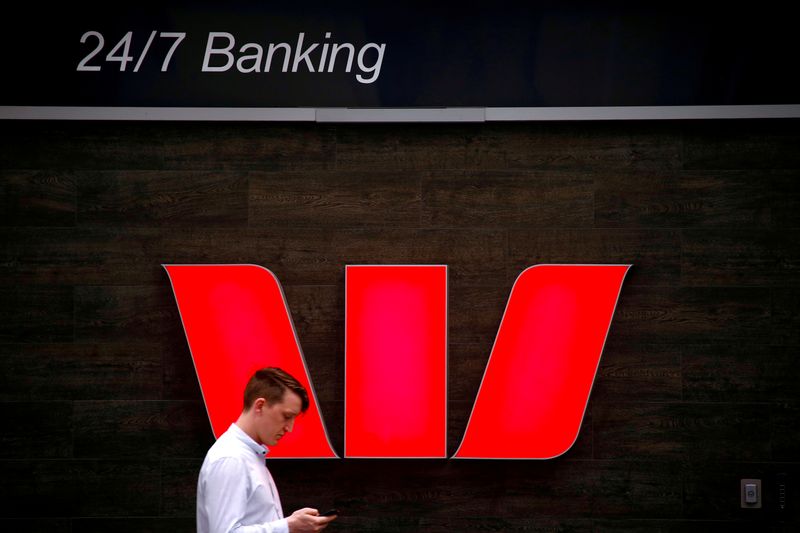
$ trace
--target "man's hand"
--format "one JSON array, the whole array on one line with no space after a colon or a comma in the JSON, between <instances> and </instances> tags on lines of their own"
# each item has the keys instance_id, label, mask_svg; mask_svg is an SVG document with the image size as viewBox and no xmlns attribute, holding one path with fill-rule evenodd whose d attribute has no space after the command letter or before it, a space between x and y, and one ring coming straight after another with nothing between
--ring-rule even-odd
<instances>
[{"instance_id":1,"label":"man's hand","mask_svg":"<svg viewBox=\"0 0 800 533\"><path fill-rule=\"evenodd\" d=\"M320 517L318 510L310 508L304 508L294 512L287 520L290 533L318 532L323 530L328 524L336 518L335 516Z\"/></svg>"}]
</instances>

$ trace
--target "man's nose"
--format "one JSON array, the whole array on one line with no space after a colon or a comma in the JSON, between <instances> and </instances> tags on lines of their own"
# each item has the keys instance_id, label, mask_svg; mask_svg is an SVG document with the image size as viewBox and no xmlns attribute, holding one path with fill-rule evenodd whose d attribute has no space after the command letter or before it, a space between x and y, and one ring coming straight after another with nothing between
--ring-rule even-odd
<instances>
[{"instance_id":1,"label":"man's nose","mask_svg":"<svg viewBox=\"0 0 800 533\"><path fill-rule=\"evenodd\" d=\"M291 432L293 429L294 423L294 419L293 419L287 423L285 427L285 428L287 432Z\"/></svg>"}]
</instances>

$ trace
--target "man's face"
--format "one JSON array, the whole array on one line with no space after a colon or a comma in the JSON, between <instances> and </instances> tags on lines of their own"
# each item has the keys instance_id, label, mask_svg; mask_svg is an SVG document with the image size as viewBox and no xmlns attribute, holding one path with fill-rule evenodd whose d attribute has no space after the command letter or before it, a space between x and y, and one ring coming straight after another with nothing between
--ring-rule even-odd
<instances>
[{"instance_id":1,"label":"man's face","mask_svg":"<svg viewBox=\"0 0 800 533\"><path fill-rule=\"evenodd\" d=\"M256 430L259 443L268 446L274 446L284 434L292 431L296 417L300 414L303 400L295 393L288 389L284 391L283 398L277 403L270 405L264 400L260 398L255 402L256 416Z\"/></svg>"}]
</instances>

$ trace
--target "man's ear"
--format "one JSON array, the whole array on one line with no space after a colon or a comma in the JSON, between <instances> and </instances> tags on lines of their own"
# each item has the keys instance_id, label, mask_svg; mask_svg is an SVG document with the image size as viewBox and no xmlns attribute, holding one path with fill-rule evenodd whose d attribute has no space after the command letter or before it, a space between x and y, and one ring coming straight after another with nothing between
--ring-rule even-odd
<instances>
[{"instance_id":1,"label":"man's ear","mask_svg":"<svg viewBox=\"0 0 800 533\"><path fill-rule=\"evenodd\" d=\"M254 402L252 407L255 411L259 412L263 409L266 404L266 399L262 398L257 398Z\"/></svg>"}]
</instances>

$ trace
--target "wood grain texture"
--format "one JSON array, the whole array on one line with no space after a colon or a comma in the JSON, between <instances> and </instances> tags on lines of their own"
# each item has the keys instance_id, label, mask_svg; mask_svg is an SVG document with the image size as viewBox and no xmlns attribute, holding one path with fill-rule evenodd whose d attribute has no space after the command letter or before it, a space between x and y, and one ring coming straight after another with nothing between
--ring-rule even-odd
<instances>
[{"instance_id":1,"label":"wood grain texture","mask_svg":"<svg viewBox=\"0 0 800 533\"><path fill-rule=\"evenodd\" d=\"M787 287L800 285L800 231L784 229L778 230L758 230L740 229L733 232L722 230L682 230L682 245L681 272L683 284L689 286L770 286Z\"/></svg>"},{"instance_id":2,"label":"wood grain texture","mask_svg":"<svg viewBox=\"0 0 800 533\"><path fill-rule=\"evenodd\" d=\"M350 516L381 516L405 514L415 508L414 515L429 518L475 517L518 517L536 518L552 516L590 517L594 515L615 516L625 515L659 517L670 517L681 511L681 474L666 463L583 461L561 458L550 461L500 461L436 460L422 461L350 460L317 462L275 461L268 465L280 489L285 509L292 509L312 503L322 506L329 505L348 510ZM316 498L305 489L310 483L319 488L324 500L322 504L315 503ZM381 472L381 476L374 476L375 471Z\"/></svg>"},{"instance_id":3,"label":"wood grain texture","mask_svg":"<svg viewBox=\"0 0 800 533\"><path fill-rule=\"evenodd\" d=\"M651 532L664 533L747 533L753 531L754 525L753 521L715 520L594 520L594 533L647 533ZM794 526L787 524L783 524L776 520L775 522L759 521L757 526L759 531L774 533L787 533L794 530Z\"/></svg>"},{"instance_id":4,"label":"wood grain texture","mask_svg":"<svg viewBox=\"0 0 800 533\"><path fill-rule=\"evenodd\" d=\"M420 173L402 173L390 167L384 170L366 171L309 171L295 172L249 173L249 211L248 222L251 227L312 227L319 228L376 227L399 227L420 228Z\"/></svg>"},{"instance_id":5,"label":"wood grain texture","mask_svg":"<svg viewBox=\"0 0 800 533\"><path fill-rule=\"evenodd\" d=\"M87 461L70 459L58 460L37 459L0 462L0 471L5 479L14 479L15 483L4 483L0 489L0 513L6 518L38 518L116 516L155 516L159 511L159 493L154 489L160 485L160 467L157 460L117 460Z\"/></svg>"},{"instance_id":6,"label":"wood grain texture","mask_svg":"<svg viewBox=\"0 0 800 533\"><path fill-rule=\"evenodd\" d=\"M69 227L76 225L76 183L73 175L69 172L55 171L4 170L0 170L0 226L26 226Z\"/></svg>"},{"instance_id":7,"label":"wood grain texture","mask_svg":"<svg viewBox=\"0 0 800 533\"><path fill-rule=\"evenodd\" d=\"M308 342L317 343L333 343L344 346L344 293L341 287L335 286L284 285L283 288L287 304L291 314L292 321L300 343Z\"/></svg>"},{"instance_id":8,"label":"wood grain texture","mask_svg":"<svg viewBox=\"0 0 800 533\"><path fill-rule=\"evenodd\" d=\"M774 289L771 292L772 302L770 327L771 340L776 343L783 344L800 345L800 290L793 287Z\"/></svg>"},{"instance_id":9,"label":"wood grain texture","mask_svg":"<svg viewBox=\"0 0 800 533\"><path fill-rule=\"evenodd\" d=\"M390 228L376 229L283 228L250 228L243 230L228 228L184 228L161 230L154 228L98 228L69 229L11 228L0 231L0 235L8 244L0 253L0 284L13 281L40 284L90 284L109 285L162 284L166 279L161 264L234 264L243 263L260 264L272 270L282 283L343 284L345 264L448 264L450 283L468 285L503 283L505 276L504 260L506 243L505 233L497 230L442 230Z\"/></svg>"},{"instance_id":10,"label":"wood grain texture","mask_svg":"<svg viewBox=\"0 0 800 533\"><path fill-rule=\"evenodd\" d=\"M196 372L184 332L176 325L175 331L165 336L160 345L160 351L163 363L163 399L170 400L202 401L202 396L199 385Z\"/></svg>"},{"instance_id":11,"label":"wood grain texture","mask_svg":"<svg viewBox=\"0 0 800 533\"><path fill-rule=\"evenodd\" d=\"M15 121L14 127L0 127L0 168L25 169L118 170L218 170L241 169L253 170L316 169L332 167L336 149L333 127L293 124L291 134L287 135L285 126L266 123L215 123L203 128L191 123L127 122L29 122Z\"/></svg>"},{"instance_id":12,"label":"wood grain texture","mask_svg":"<svg viewBox=\"0 0 800 533\"><path fill-rule=\"evenodd\" d=\"M797 227L797 209L800 203L800 192L795 185L799 176L796 170L757 170L639 172L605 173L595 177L595 224L600 227L631 228L638 227L661 228L676 228L680 227L705 228Z\"/></svg>"},{"instance_id":13,"label":"wood grain texture","mask_svg":"<svg viewBox=\"0 0 800 533\"><path fill-rule=\"evenodd\" d=\"M704 459L719 460L767 461L771 459L770 439L764 437L770 433L769 411L759 404L737 404L735 409L720 409L720 404L684 403L632 403L622 404L605 403L593 405L594 441L595 457L599 459L654 459L679 461L689 457L696 462ZM725 446L730 442L737 442L737 446Z\"/></svg>"},{"instance_id":14,"label":"wood grain texture","mask_svg":"<svg viewBox=\"0 0 800 533\"><path fill-rule=\"evenodd\" d=\"M0 286L0 302L4 302L0 310L0 342L9 343L66 342L74 340L73 291L71 287L19 285L17 286Z\"/></svg>"},{"instance_id":15,"label":"wood grain texture","mask_svg":"<svg viewBox=\"0 0 800 533\"><path fill-rule=\"evenodd\" d=\"M110 172L83 172L77 175L77 224L83 226L145 226L168 227L191 225L237 227L243 227L247 224L248 202L247 194L248 183L247 174L231 172L153 171L134 171Z\"/></svg>"},{"instance_id":16,"label":"wood grain texture","mask_svg":"<svg viewBox=\"0 0 800 533\"><path fill-rule=\"evenodd\" d=\"M546 263L559 264L623 264L632 266L626 277L625 286L646 285L675 285L679 282L681 262L680 234L672 230L616 230L592 229L548 229L509 231L509 261L512 266L509 273L515 276L529 266Z\"/></svg>"},{"instance_id":17,"label":"wood grain texture","mask_svg":"<svg viewBox=\"0 0 800 533\"><path fill-rule=\"evenodd\" d=\"M472 402L477 395L479 387L484 376L490 356L494 338L490 338L480 343L464 344L452 342L448 348L448 396L451 401Z\"/></svg>"},{"instance_id":18,"label":"wood grain texture","mask_svg":"<svg viewBox=\"0 0 800 533\"><path fill-rule=\"evenodd\" d=\"M455 287L450 286L448 296L448 341L452 343L478 343L486 347L484 357L488 358L499 328L510 292L510 287L505 286Z\"/></svg>"},{"instance_id":19,"label":"wood grain texture","mask_svg":"<svg viewBox=\"0 0 800 533\"><path fill-rule=\"evenodd\" d=\"M708 461L700 467L690 464L683 465L684 491L684 517L694 519L733 520L761 523L783 522L796 528L800 515L800 510L797 505L792 505L782 512L777 510L777 495L776 476L780 473L786 474L790 480L798 479L800 472L800 465L795 461L788 463L751 462L747 463ZM740 479L762 479L763 513L754 516L753 509L741 509L739 491ZM790 482L787 486L787 501L796 502L800 494L796 483Z\"/></svg>"},{"instance_id":20,"label":"wood grain texture","mask_svg":"<svg viewBox=\"0 0 800 533\"><path fill-rule=\"evenodd\" d=\"M613 335L605 345L591 393L591 402L660 401L678 401L682 399L682 350L679 345L663 344L640 344L617 341Z\"/></svg>"},{"instance_id":21,"label":"wood grain texture","mask_svg":"<svg viewBox=\"0 0 800 533\"><path fill-rule=\"evenodd\" d=\"M68 458L72 456L73 449L72 434L75 421L73 417L73 405L68 402L49 402L34 401L30 402L0 402L0 423L4 429L0 437L0 459L43 459Z\"/></svg>"},{"instance_id":22,"label":"wood grain texture","mask_svg":"<svg viewBox=\"0 0 800 533\"><path fill-rule=\"evenodd\" d=\"M777 121L761 120L754 120L741 123L733 127L726 121L706 121L696 124L691 128L685 127L683 161L684 169L800 169L800 151L796 150L800 143L800 133L798 133L796 120Z\"/></svg>"},{"instance_id":23,"label":"wood grain texture","mask_svg":"<svg viewBox=\"0 0 800 533\"><path fill-rule=\"evenodd\" d=\"M392 169L401 171L464 168L466 164L468 145L468 139L463 130L456 125L420 125L412 124L374 125L341 125L336 128L336 168L343 170L379 170Z\"/></svg>"},{"instance_id":24,"label":"wood grain texture","mask_svg":"<svg viewBox=\"0 0 800 533\"><path fill-rule=\"evenodd\" d=\"M86 344L76 343L40 344L0 344L0 399L7 401L41 401L48 400L58 402L77 400L106 399L141 399L156 400L162 397L162 360L161 349L158 343L135 342L116 344Z\"/></svg>"},{"instance_id":25,"label":"wood grain texture","mask_svg":"<svg viewBox=\"0 0 800 533\"><path fill-rule=\"evenodd\" d=\"M419 520L418 531L450 532L454 531L465 532L522 532L547 533L591 533L593 523L589 520L575 520L552 518L529 518L475 517L464 518L454 517L445 519L423 518Z\"/></svg>"},{"instance_id":26,"label":"wood grain texture","mask_svg":"<svg viewBox=\"0 0 800 533\"><path fill-rule=\"evenodd\" d=\"M319 405L323 421L328 437L328 439L335 453L342 459L345 455L345 445L344 441L345 427L345 404L342 396L335 401L320 401Z\"/></svg>"},{"instance_id":27,"label":"wood grain texture","mask_svg":"<svg viewBox=\"0 0 800 533\"><path fill-rule=\"evenodd\" d=\"M170 288L164 285L156 286L82 286L75 288L75 332L76 340L84 342L116 342L146 340L156 341L165 335L174 334L180 326L178 311Z\"/></svg>"},{"instance_id":28,"label":"wood grain texture","mask_svg":"<svg viewBox=\"0 0 800 533\"><path fill-rule=\"evenodd\" d=\"M178 458L166 460L161 462L160 492L154 487L149 490L157 494L161 504L158 515L164 517L176 518L181 517L196 517L196 491L198 475L203 461L203 457L189 459L182 459Z\"/></svg>"},{"instance_id":29,"label":"wood grain texture","mask_svg":"<svg viewBox=\"0 0 800 533\"><path fill-rule=\"evenodd\" d=\"M593 180L589 173L551 172L498 171L492 172L454 171L450 172L431 172L422 177L422 222L425 227L501 227L505 228L524 227L591 227L593 223Z\"/></svg>"},{"instance_id":30,"label":"wood grain texture","mask_svg":"<svg viewBox=\"0 0 800 533\"><path fill-rule=\"evenodd\" d=\"M778 462L796 463L800 453L800 429L797 422L800 415L800 404L794 403L781 403L772 405L770 415L770 440L772 448L772 460ZM793 481L791 485L796 490L796 486Z\"/></svg>"},{"instance_id":31,"label":"wood grain texture","mask_svg":"<svg viewBox=\"0 0 800 533\"><path fill-rule=\"evenodd\" d=\"M382 229L344 230L323 229L312 231L297 230L285 233L282 242L273 244L272 249L280 245L273 270L283 283L315 283L326 284L335 283L343 286L345 266L351 264L448 264L448 282L452 285L480 285L502 283L505 273L501 266L505 251L505 236L501 231L483 230L415 230L395 229L391 227Z\"/></svg>"},{"instance_id":32,"label":"wood grain texture","mask_svg":"<svg viewBox=\"0 0 800 533\"><path fill-rule=\"evenodd\" d=\"M466 400L449 400L447 406L447 414L448 416L447 427L448 457L452 457L457 451L463 439L466 429L477 395L477 387L476 390L476 395Z\"/></svg>"},{"instance_id":33,"label":"wood grain texture","mask_svg":"<svg viewBox=\"0 0 800 533\"><path fill-rule=\"evenodd\" d=\"M687 345L684 349L682 364L683 388L683 398L688 401L737 402L745 403L772 402L785 402L800 403L800 390L797 386L796 378L800 373L800 359L795 346L718 343L713 344Z\"/></svg>"},{"instance_id":34,"label":"wood grain texture","mask_svg":"<svg viewBox=\"0 0 800 533\"><path fill-rule=\"evenodd\" d=\"M634 133L622 123L613 124L586 123L580 124L563 122L551 124L538 123L486 124L471 136L467 151L467 168L488 169L562 169L595 171L599 169L628 169L679 168L682 160L682 136L676 127L666 123L650 128L643 125Z\"/></svg>"},{"instance_id":35,"label":"wood grain texture","mask_svg":"<svg viewBox=\"0 0 800 533\"><path fill-rule=\"evenodd\" d=\"M345 366L344 343L334 342L323 343L305 342L301 339L300 343L313 387L319 402L336 402L344 398L344 376Z\"/></svg>"},{"instance_id":36,"label":"wood grain texture","mask_svg":"<svg viewBox=\"0 0 800 533\"><path fill-rule=\"evenodd\" d=\"M200 402L116 401L75 401L74 406L73 455L77 458L97 459L104 458L162 458L203 456L214 440L206 426L207 414L204 405Z\"/></svg>"},{"instance_id":37,"label":"wood grain texture","mask_svg":"<svg viewBox=\"0 0 800 533\"><path fill-rule=\"evenodd\" d=\"M761 287L717 287L673 288L624 286L610 331L611 339L629 342L676 343L694 343L719 339L738 340L768 343L773 339L771 308L772 304L769 290Z\"/></svg>"},{"instance_id":38,"label":"wood grain texture","mask_svg":"<svg viewBox=\"0 0 800 533\"><path fill-rule=\"evenodd\" d=\"M0 519L0 528L7 531L26 531L32 533L73 533L72 520L68 518L54 519L20 518L22 519Z\"/></svg>"},{"instance_id":39,"label":"wood grain texture","mask_svg":"<svg viewBox=\"0 0 800 533\"><path fill-rule=\"evenodd\" d=\"M131 284L163 281L158 252L151 255L151 250L157 250L160 237L157 231L149 228L131 231L118 228L37 228L17 227L0 231L6 244L0 251L0 283L48 284L59 285L92 284Z\"/></svg>"},{"instance_id":40,"label":"wood grain texture","mask_svg":"<svg viewBox=\"0 0 800 533\"><path fill-rule=\"evenodd\" d=\"M194 517L175 518L153 517L145 517L143 518L80 518L72 521L71 533L104 533L110 531L122 533L177 533L184 532L189 533L196 532L196 521Z\"/></svg>"},{"instance_id":41,"label":"wood grain texture","mask_svg":"<svg viewBox=\"0 0 800 533\"><path fill-rule=\"evenodd\" d=\"M500 531L630 532L645 531L796 531L800 522L800 399L798 395L800 322L797 232L800 228L800 120L528 123L339 125L243 123L2 122L0 128L0 413L6 428L0 440L0 528L57 531L194 531L196 477L212 436L185 336L163 263L252 263L270 268L281 281L334 449L344 454L344 281L346 264L448 264L448 452L454 453L463 436L512 285L522 269L537 263L633 263L624 285L577 442L564 456L550 461L389 460L270 461L287 512L303 506L339 507L344 513L329 531L389 532ZM765 508L760 512L739 510L739 479L762 478ZM775 475L790 475L790 510L777 512Z\"/></svg>"}]
</instances>

